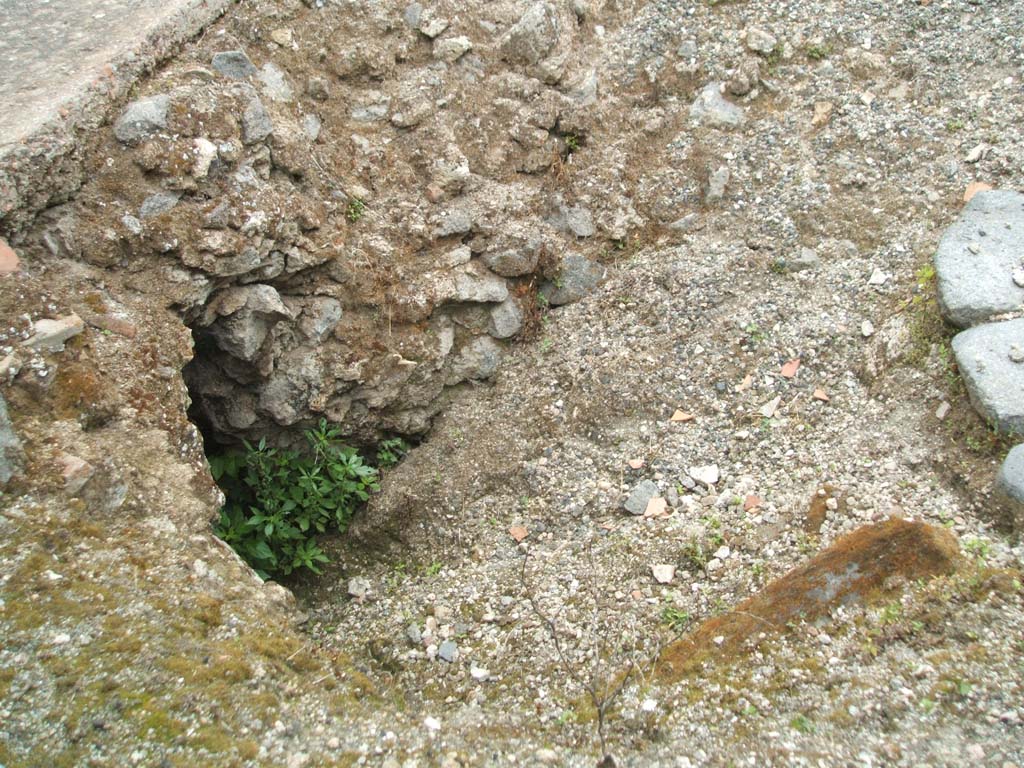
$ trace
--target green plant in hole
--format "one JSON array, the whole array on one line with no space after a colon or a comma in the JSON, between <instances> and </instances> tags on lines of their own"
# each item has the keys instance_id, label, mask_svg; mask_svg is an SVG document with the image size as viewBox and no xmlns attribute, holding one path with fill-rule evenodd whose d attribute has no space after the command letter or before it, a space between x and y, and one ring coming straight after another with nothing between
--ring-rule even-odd
<instances>
[{"instance_id":1,"label":"green plant in hole","mask_svg":"<svg viewBox=\"0 0 1024 768\"><path fill-rule=\"evenodd\" d=\"M976 538L965 539L963 545L965 550L976 558L976 560L982 563L986 562L989 557L991 548L990 543L982 539Z\"/></svg>"},{"instance_id":2,"label":"green plant in hole","mask_svg":"<svg viewBox=\"0 0 1024 768\"><path fill-rule=\"evenodd\" d=\"M349 203L346 210L346 217L350 223L356 223L366 214L366 205L364 201L358 198L353 198Z\"/></svg>"},{"instance_id":3,"label":"green plant in hole","mask_svg":"<svg viewBox=\"0 0 1024 768\"><path fill-rule=\"evenodd\" d=\"M902 605L898 602L893 602L883 607L879 617L880 622L884 625L893 624L899 621L902 617Z\"/></svg>"},{"instance_id":4,"label":"green plant in hole","mask_svg":"<svg viewBox=\"0 0 1024 768\"><path fill-rule=\"evenodd\" d=\"M821 44L813 44L806 46L805 53L808 59L812 61L821 61L828 57L832 52L832 45L825 43Z\"/></svg>"},{"instance_id":5,"label":"green plant in hole","mask_svg":"<svg viewBox=\"0 0 1024 768\"><path fill-rule=\"evenodd\" d=\"M707 564L709 557L702 544L697 538L691 538L684 544L681 554L684 563L694 567L696 570L704 570Z\"/></svg>"},{"instance_id":6,"label":"green plant in hole","mask_svg":"<svg viewBox=\"0 0 1024 768\"><path fill-rule=\"evenodd\" d=\"M388 578L389 586L394 589L401 585L405 581L408 576L408 564L404 561L399 561L394 566L394 571Z\"/></svg>"},{"instance_id":7,"label":"green plant in hole","mask_svg":"<svg viewBox=\"0 0 1024 768\"><path fill-rule=\"evenodd\" d=\"M408 452L410 447L400 436L382 441L378 446L377 451L377 461L379 468L386 469L396 466Z\"/></svg>"},{"instance_id":8,"label":"green plant in hole","mask_svg":"<svg viewBox=\"0 0 1024 768\"><path fill-rule=\"evenodd\" d=\"M684 632L690 623L690 614L686 611L671 605L666 605L661 612L661 619L673 632L680 633Z\"/></svg>"},{"instance_id":9,"label":"green plant in hole","mask_svg":"<svg viewBox=\"0 0 1024 768\"><path fill-rule=\"evenodd\" d=\"M424 567L424 574L429 577L435 576L441 571L443 567L443 563L439 561L434 561Z\"/></svg>"},{"instance_id":10,"label":"green plant in hole","mask_svg":"<svg viewBox=\"0 0 1024 768\"><path fill-rule=\"evenodd\" d=\"M959 118L951 118L946 122L945 127L948 132L953 133L958 132L964 128L965 124L963 120Z\"/></svg>"},{"instance_id":11,"label":"green plant in hole","mask_svg":"<svg viewBox=\"0 0 1024 768\"><path fill-rule=\"evenodd\" d=\"M750 340L756 344L761 342L767 339L767 334L756 322L752 322L745 327L744 330Z\"/></svg>"},{"instance_id":12,"label":"green plant in hole","mask_svg":"<svg viewBox=\"0 0 1024 768\"><path fill-rule=\"evenodd\" d=\"M790 726L799 732L805 734L813 734L816 729L814 725L808 717L803 714L797 714L790 722Z\"/></svg>"},{"instance_id":13,"label":"green plant in hole","mask_svg":"<svg viewBox=\"0 0 1024 768\"><path fill-rule=\"evenodd\" d=\"M568 153L571 154L579 150L580 146L580 138L576 134L570 133L565 136L564 139Z\"/></svg>"},{"instance_id":14,"label":"green plant in hole","mask_svg":"<svg viewBox=\"0 0 1024 768\"><path fill-rule=\"evenodd\" d=\"M303 568L319 574L328 559L316 543L316 536L330 529L345 530L357 506L367 500L371 492L378 489L377 470L366 464L356 450L340 443L338 429L321 420L318 427L305 432L311 450L306 455L293 450L269 448L263 438L256 447L246 442L244 452L233 452L210 458L211 471L227 498L214 532L226 542L265 579L275 575L287 575Z\"/></svg>"}]
</instances>

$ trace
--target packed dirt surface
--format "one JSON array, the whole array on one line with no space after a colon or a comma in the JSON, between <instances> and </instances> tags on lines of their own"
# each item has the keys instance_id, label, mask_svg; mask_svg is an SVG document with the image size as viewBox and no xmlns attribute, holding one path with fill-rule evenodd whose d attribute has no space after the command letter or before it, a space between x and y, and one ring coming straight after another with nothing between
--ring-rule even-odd
<instances>
[{"instance_id":1,"label":"packed dirt surface","mask_svg":"<svg viewBox=\"0 0 1024 768\"><path fill-rule=\"evenodd\" d=\"M4 766L381 766L1024 765L1024 595L1019 519L991 490L1013 438L989 427L969 402L937 304L932 254L967 199L983 187L1024 191L1024 6L1015 2L704 2L580 0L427 3L257 0L234 7L112 109L108 123L84 137L86 181L71 200L56 199L27 226L7 224L0 242L0 538L0 763ZM293 446L322 417L363 448L397 435L416 444L344 535L320 538L332 561L323 576L264 583L211 530L222 500L203 453L252 439Z\"/></svg>"}]
</instances>

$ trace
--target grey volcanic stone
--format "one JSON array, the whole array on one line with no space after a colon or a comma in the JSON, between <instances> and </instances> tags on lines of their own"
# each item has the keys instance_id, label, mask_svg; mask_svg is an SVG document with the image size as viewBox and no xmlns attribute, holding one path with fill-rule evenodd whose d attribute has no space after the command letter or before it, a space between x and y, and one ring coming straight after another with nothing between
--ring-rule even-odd
<instances>
[{"instance_id":1,"label":"grey volcanic stone","mask_svg":"<svg viewBox=\"0 0 1024 768\"><path fill-rule=\"evenodd\" d=\"M486 265L499 275L511 277L532 273L537 267L543 246L543 242L538 236L521 243L487 252L483 254L482 259Z\"/></svg>"},{"instance_id":2,"label":"grey volcanic stone","mask_svg":"<svg viewBox=\"0 0 1024 768\"><path fill-rule=\"evenodd\" d=\"M159 192L147 197L139 208L139 219L147 219L160 215L169 211L176 206L180 198L179 194L171 192Z\"/></svg>"},{"instance_id":3,"label":"grey volcanic stone","mask_svg":"<svg viewBox=\"0 0 1024 768\"><path fill-rule=\"evenodd\" d=\"M1011 191L993 190L978 193L970 201L953 224L946 230L934 258L938 282L938 296L943 313L950 322L960 327L969 327L986 321L993 315L1024 307L1024 288L1014 283L1014 271L1021 268L1024 257L1024 195Z\"/></svg>"},{"instance_id":4,"label":"grey volcanic stone","mask_svg":"<svg viewBox=\"0 0 1024 768\"><path fill-rule=\"evenodd\" d=\"M273 131L273 124L269 114L259 98L253 98L248 104L242 117L242 136L244 144L251 144L264 141Z\"/></svg>"},{"instance_id":5,"label":"grey volcanic stone","mask_svg":"<svg viewBox=\"0 0 1024 768\"><path fill-rule=\"evenodd\" d=\"M163 94L131 102L114 125L115 136L122 142L127 143L136 143L148 135L166 128L168 111L170 104L170 99L168 95Z\"/></svg>"},{"instance_id":6,"label":"grey volcanic stone","mask_svg":"<svg viewBox=\"0 0 1024 768\"><path fill-rule=\"evenodd\" d=\"M474 302L479 303L502 302L506 300L509 294L506 281L488 270L482 265L476 262L471 262L448 272L442 273L435 283L431 292L436 303L455 302Z\"/></svg>"},{"instance_id":7,"label":"grey volcanic stone","mask_svg":"<svg viewBox=\"0 0 1024 768\"><path fill-rule=\"evenodd\" d=\"M438 657L444 661L452 664L456 659L458 654L457 644L451 640L445 640L440 646L438 650Z\"/></svg>"},{"instance_id":8,"label":"grey volcanic stone","mask_svg":"<svg viewBox=\"0 0 1024 768\"><path fill-rule=\"evenodd\" d=\"M447 383L453 385L466 380L482 380L490 378L496 371L503 356L503 350L495 341L488 336L482 336L476 338L460 350L453 362L452 371L448 378Z\"/></svg>"},{"instance_id":9,"label":"grey volcanic stone","mask_svg":"<svg viewBox=\"0 0 1024 768\"><path fill-rule=\"evenodd\" d=\"M696 122L718 128L734 128L741 127L745 122L745 114L743 109L725 99L721 92L721 84L717 82L711 82L703 88L692 105L690 111L690 118Z\"/></svg>"},{"instance_id":10,"label":"grey volcanic stone","mask_svg":"<svg viewBox=\"0 0 1024 768\"><path fill-rule=\"evenodd\" d=\"M343 316L342 304L336 299L328 297L314 297L309 299L306 307L303 311L298 324L299 328L308 339L318 342L334 329Z\"/></svg>"},{"instance_id":11,"label":"grey volcanic stone","mask_svg":"<svg viewBox=\"0 0 1024 768\"><path fill-rule=\"evenodd\" d=\"M444 212L437 220L433 234L434 238L440 238L469 233L473 227L473 219L470 213L465 210L457 209Z\"/></svg>"},{"instance_id":12,"label":"grey volcanic stone","mask_svg":"<svg viewBox=\"0 0 1024 768\"><path fill-rule=\"evenodd\" d=\"M259 72L258 78L262 84L265 93L272 101L291 101L293 97L293 91L283 71L274 64L267 62Z\"/></svg>"},{"instance_id":13,"label":"grey volcanic stone","mask_svg":"<svg viewBox=\"0 0 1024 768\"><path fill-rule=\"evenodd\" d=\"M1015 447L1009 452L1001 467L996 480L996 498L1009 514L1015 533L1020 534L1024 529L1024 444Z\"/></svg>"},{"instance_id":14,"label":"grey volcanic stone","mask_svg":"<svg viewBox=\"0 0 1024 768\"><path fill-rule=\"evenodd\" d=\"M660 490L654 482L650 480L645 480L636 485L624 504L624 508L633 515L639 516L644 514L651 499L660 496Z\"/></svg>"},{"instance_id":15,"label":"grey volcanic stone","mask_svg":"<svg viewBox=\"0 0 1024 768\"><path fill-rule=\"evenodd\" d=\"M19 439L14 431L13 426L8 415L6 403L2 395L0 395L0 485L6 484L15 474L21 471L22 463L22 447Z\"/></svg>"},{"instance_id":16,"label":"grey volcanic stone","mask_svg":"<svg viewBox=\"0 0 1024 768\"><path fill-rule=\"evenodd\" d=\"M545 284L543 292L551 306L558 306L576 302L593 292L605 275L605 268L581 255L574 253L569 253L562 260L558 282Z\"/></svg>"},{"instance_id":17,"label":"grey volcanic stone","mask_svg":"<svg viewBox=\"0 0 1024 768\"><path fill-rule=\"evenodd\" d=\"M580 238L588 238L595 234L596 230L591 213L585 208L581 206L567 207L563 205L549 221L560 230Z\"/></svg>"},{"instance_id":18,"label":"grey volcanic stone","mask_svg":"<svg viewBox=\"0 0 1024 768\"><path fill-rule=\"evenodd\" d=\"M503 339L512 337L522 328L524 316L518 300L510 296L503 302L492 309L489 333L496 338Z\"/></svg>"},{"instance_id":19,"label":"grey volcanic stone","mask_svg":"<svg viewBox=\"0 0 1024 768\"><path fill-rule=\"evenodd\" d=\"M559 18L555 8L550 2L536 2L527 10L515 25L510 28L501 45L502 53L511 61L529 64L536 64L546 57L556 45L559 35Z\"/></svg>"},{"instance_id":20,"label":"grey volcanic stone","mask_svg":"<svg viewBox=\"0 0 1024 768\"><path fill-rule=\"evenodd\" d=\"M212 58L212 68L224 76L234 79L245 79L258 71L244 51L240 50L232 50L217 53Z\"/></svg>"},{"instance_id":21,"label":"grey volcanic stone","mask_svg":"<svg viewBox=\"0 0 1024 768\"><path fill-rule=\"evenodd\" d=\"M779 260L776 264L786 272L793 273L811 269L815 269L820 266L820 258L815 250L806 247L802 247L792 255L784 259Z\"/></svg>"},{"instance_id":22,"label":"grey volcanic stone","mask_svg":"<svg viewBox=\"0 0 1024 768\"><path fill-rule=\"evenodd\" d=\"M1010 357L1014 347L1024 347L1024 318L1010 321L981 325L959 333L952 343L958 365L974 407L1001 432L1024 434L1024 363L1015 361Z\"/></svg>"},{"instance_id":23,"label":"grey volcanic stone","mask_svg":"<svg viewBox=\"0 0 1024 768\"><path fill-rule=\"evenodd\" d=\"M221 350L241 360L251 361L255 358L272 326L280 319L292 319L292 313L282 302L276 289L269 285L255 284L226 289L217 296L207 309L207 313L218 315L219 319L211 325L211 332Z\"/></svg>"}]
</instances>

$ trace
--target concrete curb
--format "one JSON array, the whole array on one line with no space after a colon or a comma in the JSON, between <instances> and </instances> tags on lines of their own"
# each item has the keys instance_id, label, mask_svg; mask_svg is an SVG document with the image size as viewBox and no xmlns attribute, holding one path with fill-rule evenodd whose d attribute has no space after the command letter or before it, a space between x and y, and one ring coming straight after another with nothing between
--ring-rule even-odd
<instances>
[{"instance_id":1,"label":"concrete curb","mask_svg":"<svg viewBox=\"0 0 1024 768\"><path fill-rule=\"evenodd\" d=\"M78 57L74 51L61 51L57 45L60 34L68 35L68 17L53 19L54 45L41 52L31 46L22 51L36 66L53 64L54 80L37 85L34 98L23 93L27 76L17 72L0 94L6 109L32 111L31 118L0 126L0 234L9 237L29 224L39 211L69 199L83 183L87 132L102 125L138 80L176 52L184 42L196 36L234 4L237 0L168 0L136 18L128 31L123 24L124 15L111 19L110 24L121 21L120 36L105 36L101 20L119 5L106 0L75 2L72 12L81 15L86 35L96 35L95 47L103 48L99 54ZM45 6L27 6L23 17L10 13L2 19L5 32L16 31L18 24L45 24ZM35 37L46 36L46 29L34 28ZM96 14L97 5L105 10ZM32 68L26 64L23 73Z\"/></svg>"}]
</instances>

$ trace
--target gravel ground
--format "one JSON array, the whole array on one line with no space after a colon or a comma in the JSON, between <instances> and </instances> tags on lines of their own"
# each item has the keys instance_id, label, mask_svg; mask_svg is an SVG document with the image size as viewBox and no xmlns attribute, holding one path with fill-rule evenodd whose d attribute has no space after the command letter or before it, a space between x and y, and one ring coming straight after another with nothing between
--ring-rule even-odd
<instances>
[{"instance_id":1,"label":"gravel ground","mask_svg":"<svg viewBox=\"0 0 1024 768\"><path fill-rule=\"evenodd\" d=\"M216 504L176 375L189 345L168 354L166 338L184 329L152 253L116 265L33 250L57 216L11 238L25 261L23 282L0 284L15 321L1 340L12 350L40 314L80 310L92 289L139 329L139 337L90 325L83 346L30 360L4 392L33 473L17 493L6 496L2 670L4 765L44 765L51 754L71 765L512 765L633 765L1023 765L1024 552L990 493L999 463L1012 444L975 415L951 359L949 329L938 319L931 256L973 181L1024 190L1024 6L1011 2L801 2L635 3L621 1L558 7L578 19L560 88L584 101L593 72L598 99L575 131L568 111L554 141L579 143L534 174L510 166L538 160L510 150L500 110L530 89L505 72L493 41L530 3L435 5L475 47L449 67L429 64L460 99L431 130L372 129L380 157L359 171L378 180L365 226L343 230L353 247L419 237L425 183L418 173L456 139L476 176L465 194L501 226L547 217L555 194L586 212L558 242L606 269L605 280L579 302L554 308L536 297L535 281L560 292L575 281L569 270L523 276L528 319L492 380L444 388L431 428L405 460L390 471L350 535L328 542L334 562L324 578L291 583L307 621L295 629L287 596L259 586L212 539L205 523ZM912 582L895 573L878 592L813 620L768 621L754 649L696 663L678 680L668 680L655 663L670 645L862 526L894 516L928 523L955 533L963 556L953 574ZM285 1L238 8L139 92L149 96L237 41L257 41L297 84L324 66L314 47L336 28L366 23L384 40L404 23L399 3L328 3L321 11ZM124 201L137 199L129 157L107 130L74 213L87 233L118 226ZM65 370L84 361L122 401L110 420L77 433L74 419L56 419L40 372ZM128 488L124 519L108 496L76 507L54 470L56 453L71 447L97 466L108 456ZM346 79L321 115L332 168L347 151L332 138L355 130L350 108L422 64L415 53L397 59L397 70ZM644 480L656 485L666 507L633 516L622 505ZM310 197L325 193L327 172L296 181L275 169L268 183ZM82 583L100 584L116 610L71 610ZM269 45L265 31L293 26L297 47ZM85 520L96 527L53 542L53 531ZM395 248L397 275L424 254ZM346 314L369 317L376 308L347 297ZM721 82L743 114L716 102ZM659 584L652 566L676 569Z\"/></svg>"}]
</instances>

